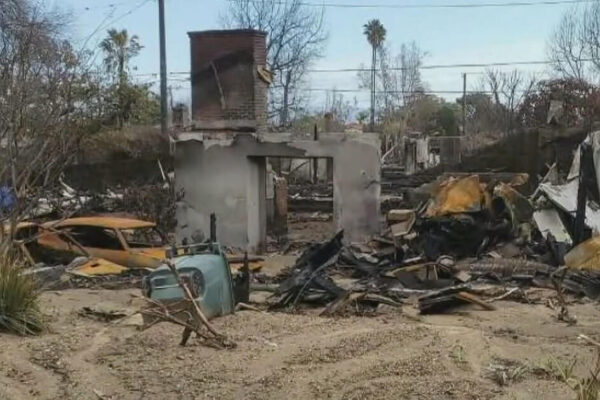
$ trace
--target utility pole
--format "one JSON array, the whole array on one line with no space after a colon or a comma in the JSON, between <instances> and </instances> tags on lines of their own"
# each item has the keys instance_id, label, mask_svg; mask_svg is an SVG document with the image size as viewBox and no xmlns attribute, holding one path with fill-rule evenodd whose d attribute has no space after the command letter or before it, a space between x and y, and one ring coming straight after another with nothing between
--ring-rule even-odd
<instances>
[{"instance_id":1,"label":"utility pole","mask_svg":"<svg viewBox=\"0 0 600 400\"><path fill-rule=\"evenodd\" d=\"M168 128L168 112L167 103L168 99L167 88L167 75L166 52L165 25L165 21L164 0L158 0L159 12L159 26L160 48L160 84L161 106L161 133L166 136Z\"/></svg>"},{"instance_id":2,"label":"utility pole","mask_svg":"<svg viewBox=\"0 0 600 400\"><path fill-rule=\"evenodd\" d=\"M466 136L466 98L467 78L467 74L463 72L463 88L462 109L462 123L463 127L462 134L464 136Z\"/></svg>"},{"instance_id":3,"label":"utility pole","mask_svg":"<svg viewBox=\"0 0 600 400\"><path fill-rule=\"evenodd\" d=\"M375 93L376 87L375 89L376 83L376 47L373 47L372 59L371 82L371 94L370 127L370 131L374 133L375 117L375 107L376 97Z\"/></svg>"}]
</instances>

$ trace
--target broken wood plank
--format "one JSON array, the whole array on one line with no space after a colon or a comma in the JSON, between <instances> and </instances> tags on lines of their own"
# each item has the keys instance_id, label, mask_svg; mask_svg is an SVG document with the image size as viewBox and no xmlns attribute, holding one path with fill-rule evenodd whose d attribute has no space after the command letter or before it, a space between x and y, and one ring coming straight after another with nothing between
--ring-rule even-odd
<instances>
[{"instance_id":1,"label":"broken wood plank","mask_svg":"<svg viewBox=\"0 0 600 400\"><path fill-rule=\"evenodd\" d=\"M491 304L488 303L481 299L477 296L471 293L470 293L463 291L462 292L458 292L455 296L460 299L480 306L486 310L491 311L496 310L496 307Z\"/></svg>"},{"instance_id":2,"label":"broken wood plank","mask_svg":"<svg viewBox=\"0 0 600 400\"><path fill-rule=\"evenodd\" d=\"M364 293L347 291L340 296L336 299L328 304L319 314L320 316L327 315L331 316L335 314L344 308L348 305L353 301L361 297Z\"/></svg>"}]
</instances>

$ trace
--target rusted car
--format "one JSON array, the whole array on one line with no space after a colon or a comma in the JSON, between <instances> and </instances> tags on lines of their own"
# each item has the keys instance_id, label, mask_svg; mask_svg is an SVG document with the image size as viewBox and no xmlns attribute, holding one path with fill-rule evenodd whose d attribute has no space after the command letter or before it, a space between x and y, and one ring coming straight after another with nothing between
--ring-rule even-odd
<instances>
[{"instance_id":1,"label":"rusted car","mask_svg":"<svg viewBox=\"0 0 600 400\"><path fill-rule=\"evenodd\" d=\"M92 256L75 240L67 233L45 228L34 222L22 222L17 225L14 236L13 244L20 252L23 258L27 260L33 268L40 265L45 266L63 265L68 268L70 273L87 276L96 275L113 275L122 273L130 269L101 258ZM49 235L58 237L64 245L64 249L49 248L44 246L40 246L39 242L44 240Z\"/></svg>"},{"instance_id":2,"label":"rusted car","mask_svg":"<svg viewBox=\"0 0 600 400\"><path fill-rule=\"evenodd\" d=\"M160 265L165 256L165 246L166 240L163 234L157 229L155 224L151 222L133 219L110 217L80 217L45 223L43 227L67 234L80 244L86 252L95 257L101 258L128 268L149 268L154 269ZM48 234L38 239L39 246L59 250L73 251L81 254L81 250L68 245L59 234Z\"/></svg>"}]
</instances>

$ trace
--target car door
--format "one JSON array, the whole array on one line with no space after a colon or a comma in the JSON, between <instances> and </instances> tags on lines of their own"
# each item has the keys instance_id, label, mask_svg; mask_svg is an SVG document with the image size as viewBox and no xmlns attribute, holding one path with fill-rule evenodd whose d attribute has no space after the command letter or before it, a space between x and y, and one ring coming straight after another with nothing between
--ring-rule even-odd
<instances>
[{"instance_id":1,"label":"car door","mask_svg":"<svg viewBox=\"0 0 600 400\"><path fill-rule=\"evenodd\" d=\"M83 251L77 246L72 243L72 241L65 237L61 233L63 229L55 230L55 228L49 229L40 226L37 242L42 247L56 251L62 251L69 252L83 256L86 256L85 252Z\"/></svg>"},{"instance_id":2,"label":"car door","mask_svg":"<svg viewBox=\"0 0 600 400\"><path fill-rule=\"evenodd\" d=\"M128 262L131 267L144 268L155 268L162 264L162 261L165 257L165 253L166 249L164 245L164 239L158 230L152 227L132 229L122 229L118 231L126 248L129 255Z\"/></svg>"},{"instance_id":3,"label":"car door","mask_svg":"<svg viewBox=\"0 0 600 400\"><path fill-rule=\"evenodd\" d=\"M77 226L66 226L61 228L61 230L66 230L75 240L81 244L90 255L110 261L117 264L129 267L128 252L124 247L116 230L111 228L98 226L89 226L79 225Z\"/></svg>"}]
</instances>

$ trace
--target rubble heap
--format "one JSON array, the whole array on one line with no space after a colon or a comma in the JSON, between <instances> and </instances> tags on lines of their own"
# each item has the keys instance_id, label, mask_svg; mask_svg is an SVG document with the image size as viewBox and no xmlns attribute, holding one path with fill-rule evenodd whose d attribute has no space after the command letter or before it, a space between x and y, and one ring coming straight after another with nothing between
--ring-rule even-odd
<instances>
[{"instance_id":1,"label":"rubble heap","mask_svg":"<svg viewBox=\"0 0 600 400\"><path fill-rule=\"evenodd\" d=\"M481 298L526 297L527 288L548 288L557 290L559 303L564 303L563 292L596 300L600 298L600 242L600 220L598 201L598 187L593 164L600 133L591 135L580 147L581 156L576 158L569 177L561 183L553 167L533 195L527 198L518 189L527 182L527 175L514 175L510 181L481 182L478 175L445 178L431 186L429 198L413 209L390 210L387 215L387 227L381 236L375 237L366 245L342 245L343 232L339 232L330 241L312 246L303 253L294 266L282 274L272 307L292 309L303 303L323 306L322 314L332 314L351 307L353 311L366 312L376 310L380 305L395 306L414 300L421 313L439 312L462 303L472 303L485 309L494 309L493 304ZM559 304L564 319L568 313L564 304Z\"/></svg>"}]
</instances>

